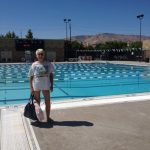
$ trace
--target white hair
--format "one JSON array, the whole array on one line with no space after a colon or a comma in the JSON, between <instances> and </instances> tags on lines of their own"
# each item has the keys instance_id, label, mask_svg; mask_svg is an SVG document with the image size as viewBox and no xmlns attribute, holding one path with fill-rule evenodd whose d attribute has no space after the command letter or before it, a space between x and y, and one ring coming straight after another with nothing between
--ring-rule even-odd
<instances>
[{"instance_id":1,"label":"white hair","mask_svg":"<svg viewBox=\"0 0 150 150\"><path fill-rule=\"evenodd\" d=\"M40 53L44 53L44 50L42 49L37 49L36 51L36 55L38 55Z\"/></svg>"}]
</instances>

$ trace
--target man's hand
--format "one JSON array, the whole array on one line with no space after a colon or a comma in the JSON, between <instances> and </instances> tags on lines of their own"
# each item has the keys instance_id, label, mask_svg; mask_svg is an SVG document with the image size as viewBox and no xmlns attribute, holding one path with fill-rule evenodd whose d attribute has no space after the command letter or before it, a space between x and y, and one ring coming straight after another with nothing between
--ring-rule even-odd
<instances>
[{"instance_id":1,"label":"man's hand","mask_svg":"<svg viewBox=\"0 0 150 150\"><path fill-rule=\"evenodd\" d=\"M32 88L31 87L30 92L33 96L34 94L34 89Z\"/></svg>"},{"instance_id":2,"label":"man's hand","mask_svg":"<svg viewBox=\"0 0 150 150\"><path fill-rule=\"evenodd\" d=\"M53 92L53 86L51 86L50 89L51 92Z\"/></svg>"}]
</instances>

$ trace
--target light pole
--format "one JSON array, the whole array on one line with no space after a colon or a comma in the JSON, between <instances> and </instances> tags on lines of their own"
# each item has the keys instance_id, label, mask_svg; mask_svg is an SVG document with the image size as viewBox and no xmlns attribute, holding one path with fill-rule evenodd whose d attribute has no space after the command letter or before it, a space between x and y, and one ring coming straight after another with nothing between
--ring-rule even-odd
<instances>
[{"instance_id":1,"label":"light pole","mask_svg":"<svg viewBox=\"0 0 150 150\"><path fill-rule=\"evenodd\" d=\"M66 24L66 58L68 58L69 56L68 52L69 52L69 47L71 51L71 19L68 19L66 18L64 19L64 22ZM68 43L68 24L69 24L69 30L70 30L70 44ZM70 45L70 46L69 46Z\"/></svg>"},{"instance_id":2,"label":"light pole","mask_svg":"<svg viewBox=\"0 0 150 150\"><path fill-rule=\"evenodd\" d=\"M141 48L140 46L141 50L141 54L143 54L142 51L142 46L141 33L142 21L143 17L144 19L144 14L141 14L136 17L139 19L140 23L140 44ZM142 57L143 57L143 56L142 55Z\"/></svg>"},{"instance_id":3,"label":"light pole","mask_svg":"<svg viewBox=\"0 0 150 150\"><path fill-rule=\"evenodd\" d=\"M69 24L70 36L70 44L71 42L71 19L68 19Z\"/></svg>"},{"instance_id":4,"label":"light pole","mask_svg":"<svg viewBox=\"0 0 150 150\"><path fill-rule=\"evenodd\" d=\"M68 34L67 36L68 33L67 23L68 25L68 19L64 19L64 23L66 24L66 42L68 38Z\"/></svg>"},{"instance_id":5,"label":"light pole","mask_svg":"<svg viewBox=\"0 0 150 150\"><path fill-rule=\"evenodd\" d=\"M71 40L71 19L66 19L65 17L64 22L66 25L66 40L68 40L68 22L69 24L70 36L70 42Z\"/></svg>"}]
</instances>

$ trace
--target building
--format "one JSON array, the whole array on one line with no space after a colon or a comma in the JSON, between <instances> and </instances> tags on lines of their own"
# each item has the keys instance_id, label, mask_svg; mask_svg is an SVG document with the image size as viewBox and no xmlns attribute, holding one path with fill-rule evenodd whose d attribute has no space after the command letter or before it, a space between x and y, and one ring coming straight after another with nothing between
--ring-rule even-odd
<instances>
[{"instance_id":1,"label":"building","mask_svg":"<svg viewBox=\"0 0 150 150\"><path fill-rule=\"evenodd\" d=\"M149 61L150 59L150 40L144 40L143 43L144 56L145 60Z\"/></svg>"},{"instance_id":2,"label":"building","mask_svg":"<svg viewBox=\"0 0 150 150\"><path fill-rule=\"evenodd\" d=\"M27 62L34 61L35 57L35 53L36 49L41 48L43 48L45 51L46 59L50 60L51 61L64 61L64 40L60 40L42 39L30 39L32 40L26 39L0 39L0 62Z\"/></svg>"}]
</instances>

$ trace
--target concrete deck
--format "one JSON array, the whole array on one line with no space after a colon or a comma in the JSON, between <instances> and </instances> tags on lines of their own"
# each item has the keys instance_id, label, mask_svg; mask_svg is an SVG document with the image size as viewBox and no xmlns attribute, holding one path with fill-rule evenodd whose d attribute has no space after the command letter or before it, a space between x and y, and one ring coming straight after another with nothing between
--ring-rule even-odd
<instances>
[{"instance_id":1,"label":"concrete deck","mask_svg":"<svg viewBox=\"0 0 150 150\"><path fill-rule=\"evenodd\" d=\"M22 114L18 108L14 107L8 107L10 108L5 108L1 109L0 118L0 149L3 150L30 150L29 142L27 137L26 133L22 119Z\"/></svg>"},{"instance_id":2,"label":"concrete deck","mask_svg":"<svg viewBox=\"0 0 150 150\"><path fill-rule=\"evenodd\" d=\"M24 106L13 106L1 107L0 112L0 144L1 150L41 150L60 150L58 149L67 150L85 150L83 149L92 150L150 150L150 93L143 94L114 96L108 97L99 97L83 99L79 99L72 101L57 102L52 104L52 111L51 116L54 120L53 125L46 123L40 123L34 122L24 117L23 114Z\"/></svg>"},{"instance_id":3,"label":"concrete deck","mask_svg":"<svg viewBox=\"0 0 150 150\"><path fill-rule=\"evenodd\" d=\"M51 116L55 120L53 126L49 124L45 123L38 124L33 122L31 126L32 126L41 150L86 150L146 150L150 150L150 101L143 101L141 102L136 102L122 103L106 105L85 107L53 110Z\"/></svg>"}]
</instances>

